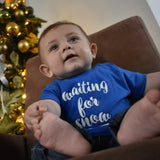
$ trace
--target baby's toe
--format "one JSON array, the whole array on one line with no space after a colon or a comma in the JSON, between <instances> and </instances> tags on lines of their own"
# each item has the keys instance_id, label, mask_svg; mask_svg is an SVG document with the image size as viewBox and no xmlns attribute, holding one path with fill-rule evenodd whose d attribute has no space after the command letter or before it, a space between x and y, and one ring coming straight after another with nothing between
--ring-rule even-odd
<instances>
[{"instance_id":1,"label":"baby's toe","mask_svg":"<svg viewBox=\"0 0 160 160\"><path fill-rule=\"evenodd\" d=\"M147 99L152 103L157 104L160 102L160 91L158 90L152 89L154 90L150 90L146 95Z\"/></svg>"}]
</instances>

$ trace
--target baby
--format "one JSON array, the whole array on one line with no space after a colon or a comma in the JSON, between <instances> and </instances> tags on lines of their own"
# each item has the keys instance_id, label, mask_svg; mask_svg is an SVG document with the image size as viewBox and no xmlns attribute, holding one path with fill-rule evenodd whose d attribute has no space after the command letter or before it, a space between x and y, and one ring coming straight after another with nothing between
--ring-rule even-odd
<instances>
[{"instance_id":1,"label":"baby","mask_svg":"<svg viewBox=\"0 0 160 160\"><path fill-rule=\"evenodd\" d=\"M42 34L39 40L39 53L42 63L39 68L42 73L49 78L54 75L58 78L46 87L41 94L41 100L34 103L27 108L25 115L25 121L28 128L34 131L34 135L43 146L53 151L60 152L66 156L78 156L87 154L93 151L93 147L90 138L93 140L100 137L105 144L102 149L114 146L127 144L155 136L160 133L160 90L160 72L145 74L131 72L118 67L110 63L99 64L93 67L92 66L93 59L96 58L97 50L96 44L90 42L87 35L80 26L71 22L63 21L50 25ZM109 125L114 121L114 117L118 114L124 113L126 111L117 134L117 143L112 141L113 137L111 133ZM141 99L132 106L130 106L128 99L129 96L136 99Z\"/></svg>"}]
</instances>

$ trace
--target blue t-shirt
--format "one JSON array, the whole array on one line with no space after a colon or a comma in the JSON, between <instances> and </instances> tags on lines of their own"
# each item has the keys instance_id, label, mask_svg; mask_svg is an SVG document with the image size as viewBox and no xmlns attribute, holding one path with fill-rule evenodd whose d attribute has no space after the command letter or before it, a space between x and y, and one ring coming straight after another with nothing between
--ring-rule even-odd
<instances>
[{"instance_id":1,"label":"blue t-shirt","mask_svg":"<svg viewBox=\"0 0 160 160\"><path fill-rule=\"evenodd\" d=\"M109 123L116 114L120 113L126 109L130 106L128 99L128 96L137 99L141 98L143 94L145 88L146 82L146 75L141 73L133 72L128 71L118 67L111 63L102 63L104 64L99 64L81 74L66 80L61 80L57 79L46 87L42 92L41 99L51 99L56 101L60 105L61 109L61 118L67 121L72 124L75 124L80 127L85 129L87 133L93 136L97 136L110 135L110 132L108 127Z\"/></svg>"}]
</instances>

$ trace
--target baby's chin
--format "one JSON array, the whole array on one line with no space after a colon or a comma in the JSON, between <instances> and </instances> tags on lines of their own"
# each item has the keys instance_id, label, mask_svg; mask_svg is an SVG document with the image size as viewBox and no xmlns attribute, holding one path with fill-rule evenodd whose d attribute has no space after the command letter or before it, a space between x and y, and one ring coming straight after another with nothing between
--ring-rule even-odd
<instances>
[{"instance_id":1,"label":"baby's chin","mask_svg":"<svg viewBox=\"0 0 160 160\"><path fill-rule=\"evenodd\" d=\"M66 64L64 71L61 75L60 77L59 75L59 79L68 79L78 75L90 69L91 68L91 64L89 63L81 63L77 61L77 62L69 64L71 65Z\"/></svg>"},{"instance_id":2,"label":"baby's chin","mask_svg":"<svg viewBox=\"0 0 160 160\"><path fill-rule=\"evenodd\" d=\"M71 78L76 76L88 70L90 68L86 69L88 68L84 69L86 68L78 68L69 72L67 72L58 77L58 79L62 79L62 80Z\"/></svg>"}]
</instances>

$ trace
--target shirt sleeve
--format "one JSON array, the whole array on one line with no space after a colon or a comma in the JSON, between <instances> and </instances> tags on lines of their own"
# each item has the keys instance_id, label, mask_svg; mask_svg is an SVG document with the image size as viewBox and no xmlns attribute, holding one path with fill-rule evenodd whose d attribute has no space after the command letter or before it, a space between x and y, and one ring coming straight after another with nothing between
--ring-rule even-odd
<instances>
[{"instance_id":1,"label":"shirt sleeve","mask_svg":"<svg viewBox=\"0 0 160 160\"><path fill-rule=\"evenodd\" d=\"M110 65L112 69L113 73L114 74L116 78L121 80L121 84L128 88L130 91L130 97L137 100L141 98L142 98L146 85L146 74L144 74L137 72L129 71L125 69L119 67L111 63Z\"/></svg>"},{"instance_id":2,"label":"shirt sleeve","mask_svg":"<svg viewBox=\"0 0 160 160\"><path fill-rule=\"evenodd\" d=\"M59 86L56 82L56 79L55 81L48 85L47 86L47 87L43 89L40 97L40 100L49 99L56 101L60 106L61 101L60 103L60 95Z\"/></svg>"},{"instance_id":3,"label":"shirt sleeve","mask_svg":"<svg viewBox=\"0 0 160 160\"><path fill-rule=\"evenodd\" d=\"M146 85L146 74L144 74L137 72L133 72L122 69L120 69L122 72L127 83L129 88L131 91L130 97L134 99L139 99L143 97L141 96L143 96Z\"/></svg>"}]
</instances>

